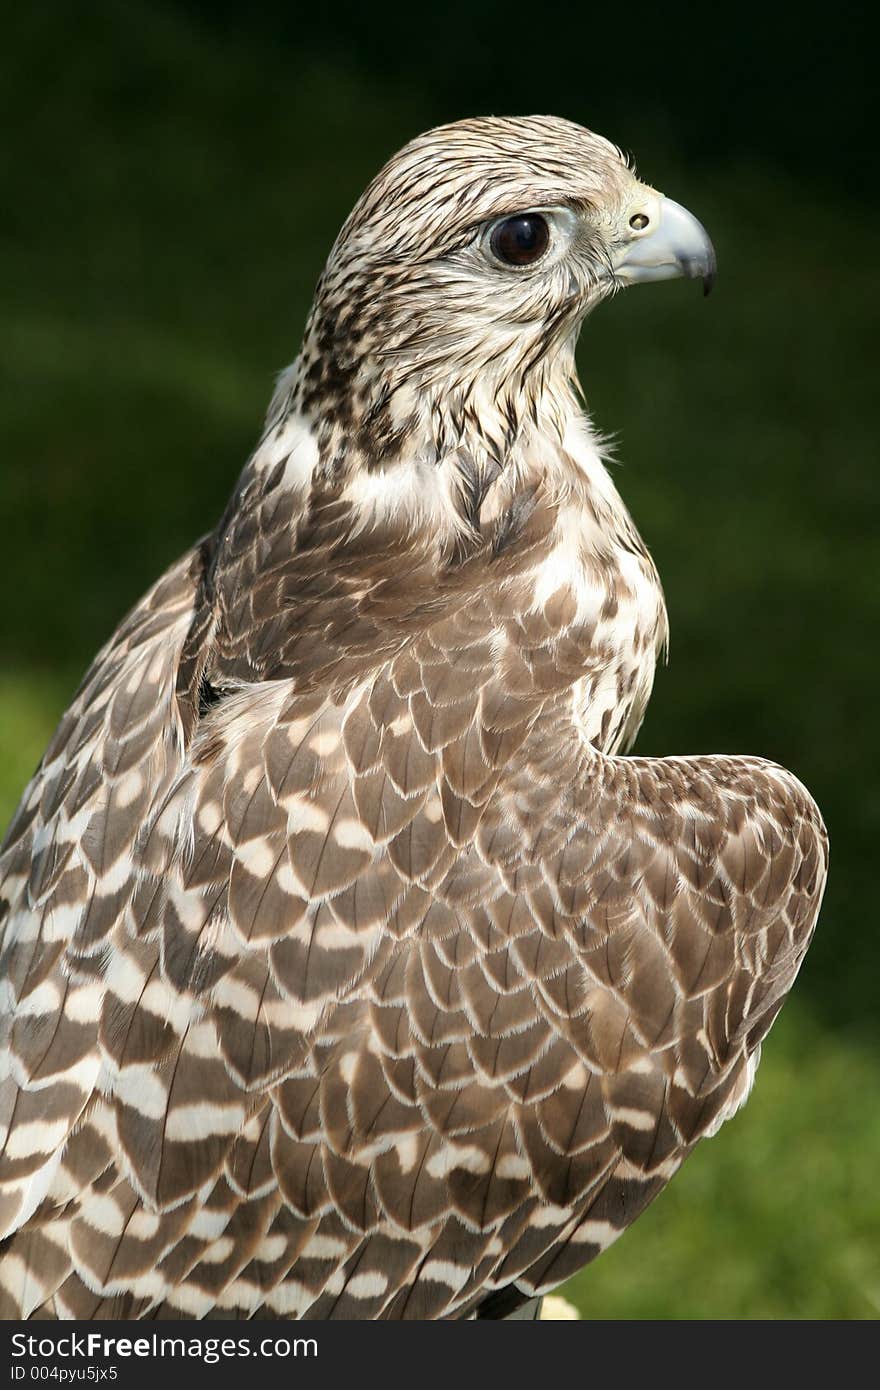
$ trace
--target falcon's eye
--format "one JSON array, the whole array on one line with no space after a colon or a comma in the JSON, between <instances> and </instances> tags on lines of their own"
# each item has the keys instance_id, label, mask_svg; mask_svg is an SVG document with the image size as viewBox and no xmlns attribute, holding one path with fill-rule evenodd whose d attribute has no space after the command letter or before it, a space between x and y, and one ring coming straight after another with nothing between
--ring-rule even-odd
<instances>
[{"instance_id":1,"label":"falcon's eye","mask_svg":"<svg viewBox=\"0 0 880 1390\"><path fill-rule=\"evenodd\" d=\"M490 245L493 254L502 263L513 266L527 266L535 263L545 254L550 242L550 231L546 218L534 212L510 217L498 223L491 232Z\"/></svg>"}]
</instances>

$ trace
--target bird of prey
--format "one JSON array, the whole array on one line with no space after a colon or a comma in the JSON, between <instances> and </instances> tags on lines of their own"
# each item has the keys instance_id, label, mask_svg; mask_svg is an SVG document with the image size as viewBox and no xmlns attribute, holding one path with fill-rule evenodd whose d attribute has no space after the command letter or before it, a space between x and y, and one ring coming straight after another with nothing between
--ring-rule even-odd
<instances>
[{"instance_id":1,"label":"bird of prey","mask_svg":"<svg viewBox=\"0 0 880 1390\"><path fill-rule=\"evenodd\" d=\"M456 1319L515 1315L603 1251L749 1094L763 1039L795 979L816 921L826 874L826 834L814 801L790 772L753 756L629 757L668 629L654 564L611 480L575 387L574 346L584 317L622 286L681 275L712 281L714 253L695 217L640 181L612 143L560 118L468 119L421 136L395 155L353 208L319 281L299 357L280 379L261 438L217 527L157 581L96 657L24 795L1 854L0 1313L8 1317Z\"/></svg>"}]
</instances>

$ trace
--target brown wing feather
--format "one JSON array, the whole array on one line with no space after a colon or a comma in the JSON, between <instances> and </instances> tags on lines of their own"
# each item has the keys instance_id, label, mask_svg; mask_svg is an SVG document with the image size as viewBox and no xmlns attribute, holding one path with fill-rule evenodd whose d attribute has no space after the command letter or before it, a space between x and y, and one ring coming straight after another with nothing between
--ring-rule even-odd
<instances>
[{"instance_id":1,"label":"brown wing feather","mask_svg":"<svg viewBox=\"0 0 880 1390\"><path fill-rule=\"evenodd\" d=\"M791 776L755 759L612 760L580 742L569 719L565 672L552 683L543 653L561 634L547 619L527 658L541 681L514 695L474 657L464 682L456 676L462 653L486 652L499 620L487 603L447 617L348 690L299 695L288 680L248 686L211 707L184 751L174 707L175 666L191 623L199 575L189 559L162 581L98 661L26 797L3 854L10 912L4 938L12 1096L0 1181L12 1233L0 1266L9 1315L239 1316L464 1317L491 1291L513 1283L525 1293L552 1287L606 1246L665 1184L695 1143L743 1098L759 1044L794 977L810 937L824 880L825 836L813 804Z\"/></svg>"}]
</instances>

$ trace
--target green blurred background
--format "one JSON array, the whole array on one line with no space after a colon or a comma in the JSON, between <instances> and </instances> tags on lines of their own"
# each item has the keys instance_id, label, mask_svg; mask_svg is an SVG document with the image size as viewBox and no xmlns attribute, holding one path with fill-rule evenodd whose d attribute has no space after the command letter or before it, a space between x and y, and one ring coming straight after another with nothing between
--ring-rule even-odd
<instances>
[{"instance_id":1,"label":"green blurred background","mask_svg":"<svg viewBox=\"0 0 880 1390\"><path fill-rule=\"evenodd\" d=\"M0 607L0 820L6 821L85 665L129 605L182 549L213 524L257 433L275 373L294 356L312 288L338 226L364 185L391 152L426 126L472 113L550 111L588 124L634 152L642 174L704 219L719 251L719 285L707 304L693 285L650 286L617 298L586 326L580 372L598 426L619 436L618 483L658 561L672 621L671 667L660 673L639 752L759 751L796 769L823 807L832 835L832 872L819 932L791 1001L771 1036L750 1106L699 1151L636 1228L569 1287L585 1317L874 1318L880 1313L880 1080L876 890L880 821L874 717L880 584L878 580L876 183L869 174L873 46L859 24L868 7L715 6L507 4L321 6L131 2L22 5L5 19L0 66L0 282L3 288L0 485L5 600Z\"/></svg>"}]
</instances>

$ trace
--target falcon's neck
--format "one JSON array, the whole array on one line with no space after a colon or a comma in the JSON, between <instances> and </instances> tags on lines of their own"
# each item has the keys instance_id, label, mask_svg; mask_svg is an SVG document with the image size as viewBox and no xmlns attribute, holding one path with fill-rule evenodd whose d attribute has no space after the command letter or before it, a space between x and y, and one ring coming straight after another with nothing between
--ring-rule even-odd
<instances>
[{"instance_id":1,"label":"falcon's neck","mask_svg":"<svg viewBox=\"0 0 880 1390\"><path fill-rule=\"evenodd\" d=\"M360 473L372 474L414 461L437 465L459 453L468 457L487 485L535 436L559 448L570 420L578 416L573 330L530 345L518 334L500 332L490 361L465 340L451 344L436 334L389 333L379 347L373 335L322 310L319 303L309 321L300 355L280 380L267 419L270 430L291 417L305 419L317 447L319 474L334 481Z\"/></svg>"},{"instance_id":2,"label":"falcon's neck","mask_svg":"<svg viewBox=\"0 0 880 1390\"><path fill-rule=\"evenodd\" d=\"M657 573L601 458L600 448L575 400L569 373L549 371L522 410L523 393L488 377L436 396L429 383L386 386L370 406L367 377L356 381L343 409L332 391L313 396L316 373L307 352L280 381L263 437L220 529L213 573L218 617L211 680L292 678L303 686L332 685L358 678L456 611L488 601L487 660L502 673L539 614L544 653L534 674L535 698L572 689L581 729L590 740L610 748L626 738L641 718L667 625Z\"/></svg>"}]
</instances>

